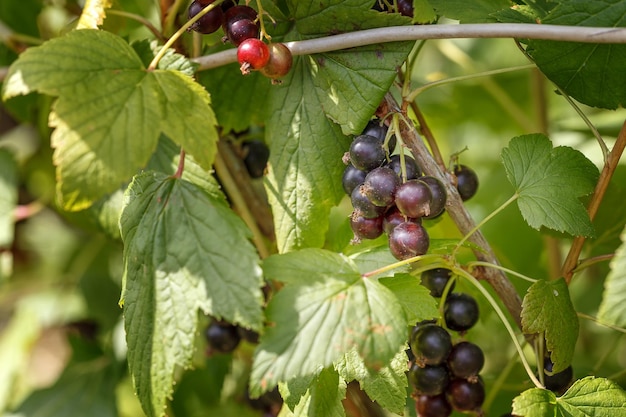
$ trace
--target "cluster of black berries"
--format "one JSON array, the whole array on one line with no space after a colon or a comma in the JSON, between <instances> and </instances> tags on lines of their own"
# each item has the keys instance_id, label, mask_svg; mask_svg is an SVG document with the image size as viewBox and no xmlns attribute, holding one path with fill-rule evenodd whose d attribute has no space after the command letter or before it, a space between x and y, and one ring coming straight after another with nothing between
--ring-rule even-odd
<instances>
[{"instance_id":1,"label":"cluster of black berries","mask_svg":"<svg viewBox=\"0 0 626 417\"><path fill-rule=\"evenodd\" d=\"M224 321L212 320L206 328L204 332L204 336L208 344L207 351L209 355L216 353L229 353L235 350L243 339L254 344L258 343L259 337L258 333L253 331Z\"/></svg>"},{"instance_id":2,"label":"cluster of black berries","mask_svg":"<svg viewBox=\"0 0 626 417\"><path fill-rule=\"evenodd\" d=\"M413 0L396 0L397 7L397 11L404 16L413 17L414 12L413 5ZM375 0L375 2L371 9L383 12L394 12L393 5L393 0Z\"/></svg>"},{"instance_id":3,"label":"cluster of black berries","mask_svg":"<svg viewBox=\"0 0 626 417\"><path fill-rule=\"evenodd\" d=\"M463 412L479 412L485 397L484 384L479 375L485 360L484 355L479 346L467 341L453 343L450 333L433 320L418 323L412 330L409 339L409 351L410 365L408 375L409 381L415 392L417 414L421 417L447 417L455 410ZM478 306L474 298L467 294L451 292L454 288L454 282L452 282L444 304L444 321L447 329L464 333L477 322L479 313ZM441 297L451 277L451 271L443 267L425 271L422 275L422 284L428 288L434 297Z\"/></svg>"},{"instance_id":4,"label":"cluster of black berries","mask_svg":"<svg viewBox=\"0 0 626 417\"><path fill-rule=\"evenodd\" d=\"M353 242L357 243L364 239L376 239L384 232L388 234L390 252L400 260L427 253L430 242L429 236L422 224L422 219L433 219L443 214L447 197L444 185L435 177L423 176L420 168L412 157L405 155L392 155L396 145L396 138L392 135L386 143L388 129L378 118L370 121L362 133L354 138L349 150L344 157L344 162L348 164L343 174L342 183L345 191L351 198L353 209L350 221L354 236Z\"/></svg>"}]
</instances>

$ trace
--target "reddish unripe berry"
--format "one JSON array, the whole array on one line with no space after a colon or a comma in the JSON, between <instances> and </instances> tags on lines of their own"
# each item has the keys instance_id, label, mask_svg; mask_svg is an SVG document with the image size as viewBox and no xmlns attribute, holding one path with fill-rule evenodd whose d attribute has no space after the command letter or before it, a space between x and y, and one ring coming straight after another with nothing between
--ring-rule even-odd
<instances>
[{"instance_id":1,"label":"reddish unripe berry","mask_svg":"<svg viewBox=\"0 0 626 417\"><path fill-rule=\"evenodd\" d=\"M241 71L244 75L249 73L251 69L258 70L268 63L270 55L268 46L259 39L253 38L244 40L238 47L237 52L238 61L241 65Z\"/></svg>"},{"instance_id":2,"label":"reddish unripe berry","mask_svg":"<svg viewBox=\"0 0 626 417\"><path fill-rule=\"evenodd\" d=\"M259 70L265 76L272 79L277 79L286 75L290 70L292 66L293 60L292 54L288 47L281 43L272 43L268 45L270 53L269 63Z\"/></svg>"}]
</instances>

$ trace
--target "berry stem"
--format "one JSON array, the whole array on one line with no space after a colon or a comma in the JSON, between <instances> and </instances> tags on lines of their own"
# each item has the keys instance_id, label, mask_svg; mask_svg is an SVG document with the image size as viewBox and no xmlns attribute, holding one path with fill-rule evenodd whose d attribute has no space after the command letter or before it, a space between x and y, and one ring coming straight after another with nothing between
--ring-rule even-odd
<instances>
[{"instance_id":1,"label":"berry stem","mask_svg":"<svg viewBox=\"0 0 626 417\"><path fill-rule=\"evenodd\" d=\"M470 269L475 266L482 266L490 268L494 268L518 277L529 282L534 283L538 281L538 280L529 277L510 269L504 267L499 265L495 265L487 262L479 261L471 261L465 265Z\"/></svg>"},{"instance_id":2,"label":"berry stem","mask_svg":"<svg viewBox=\"0 0 626 417\"><path fill-rule=\"evenodd\" d=\"M185 157L186 155L184 149L181 148L179 155L179 160L176 172L173 174L173 178L179 179L182 178L183 173L184 171L185 161Z\"/></svg>"},{"instance_id":3,"label":"berry stem","mask_svg":"<svg viewBox=\"0 0 626 417\"><path fill-rule=\"evenodd\" d=\"M411 109L415 115L417 119L419 125L420 131L427 141L434 158L437 163L438 163L442 170L445 170L445 164L437 143L424 117L415 100L409 100Z\"/></svg>"},{"instance_id":4,"label":"berry stem","mask_svg":"<svg viewBox=\"0 0 626 417\"><path fill-rule=\"evenodd\" d=\"M626 329L621 327L617 326L607 323L605 323L601 321L595 317L588 315L584 313L577 312L577 316L591 321L597 324L598 325L606 327L619 332L624 333L626 334Z\"/></svg>"},{"instance_id":5,"label":"berry stem","mask_svg":"<svg viewBox=\"0 0 626 417\"><path fill-rule=\"evenodd\" d=\"M442 258L442 255L436 254L430 254L425 255L420 255L400 261L390 264L378 269L367 272L361 275L364 278L369 278L376 275L391 271L400 267L419 261L427 259L433 259ZM439 266L438 264L429 264L428 269Z\"/></svg>"},{"instance_id":6,"label":"berry stem","mask_svg":"<svg viewBox=\"0 0 626 417\"><path fill-rule=\"evenodd\" d=\"M258 11L259 30L261 38L265 38L269 41L271 41L271 36L267 33L263 17L266 13L264 10L261 0L256 0L257 7Z\"/></svg>"},{"instance_id":7,"label":"berry stem","mask_svg":"<svg viewBox=\"0 0 626 417\"><path fill-rule=\"evenodd\" d=\"M160 31L147 19L140 15L120 10L110 9L110 7L107 11L107 15L115 15L137 21L145 26L159 41L164 42L167 40Z\"/></svg>"},{"instance_id":8,"label":"berry stem","mask_svg":"<svg viewBox=\"0 0 626 417\"><path fill-rule=\"evenodd\" d=\"M523 365L529 377L537 388L544 388L543 384L538 380L529 364L515 333L499 305L489 292L480 284L476 278L463 269L458 268L454 268L453 271L456 275L462 276L466 279L477 289L478 289L489 303L500 319L508 332L514 344Z\"/></svg>"}]
</instances>

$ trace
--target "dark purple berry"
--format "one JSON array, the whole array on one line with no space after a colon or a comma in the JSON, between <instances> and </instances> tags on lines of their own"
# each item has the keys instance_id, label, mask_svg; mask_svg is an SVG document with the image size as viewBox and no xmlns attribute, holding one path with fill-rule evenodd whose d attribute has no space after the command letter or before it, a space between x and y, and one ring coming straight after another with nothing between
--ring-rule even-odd
<instances>
[{"instance_id":1,"label":"dark purple berry","mask_svg":"<svg viewBox=\"0 0 626 417\"><path fill-rule=\"evenodd\" d=\"M410 368L408 372L408 378L411 385L419 394L426 395L435 395L442 394L446 389L449 383L449 375L446 367L442 365L427 365L422 367L415 363Z\"/></svg>"},{"instance_id":2,"label":"dark purple berry","mask_svg":"<svg viewBox=\"0 0 626 417\"><path fill-rule=\"evenodd\" d=\"M259 29L256 23L249 19L240 19L228 23L226 33L228 40L236 46L240 45L244 40L252 38L257 38L259 35Z\"/></svg>"},{"instance_id":3,"label":"dark purple berry","mask_svg":"<svg viewBox=\"0 0 626 417\"><path fill-rule=\"evenodd\" d=\"M452 348L452 344L450 334L443 328L435 324L427 324L422 326L411 336L410 345L412 351L415 356L417 365L439 365L445 361Z\"/></svg>"},{"instance_id":4,"label":"dark purple berry","mask_svg":"<svg viewBox=\"0 0 626 417\"><path fill-rule=\"evenodd\" d=\"M425 228L421 225L416 223L407 221L396 226L389 235L389 247L390 251L395 258L399 260L404 260L416 256L425 254L428 250L430 240Z\"/></svg>"},{"instance_id":5,"label":"dark purple berry","mask_svg":"<svg viewBox=\"0 0 626 417\"><path fill-rule=\"evenodd\" d=\"M413 7L413 0L397 0L398 12L404 16L411 17L413 17L414 12Z\"/></svg>"},{"instance_id":6,"label":"dark purple berry","mask_svg":"<svg viewBox=\"0 0 626 417\"><path fill-rule=\"evenodd\" d=\"M396 205L401 212L408 217L415 218L426 216L430 214L430 208L432 197L432 192L427 184L419 180L409 180L397 188L395 198Z\"/></svg>"},{"instance_id":7,"label":"dark purple berry","mask_svg":"<svg viewBox=\"0 0 626 417\"><path fill-rule=\"evenodd\" d=\"M475 411L479 410L483 403L485 398L484 384L480 378L476 378L475 380L470 380L458 378L451 381L446 391L448 400L449 402L455 410L463 412Z\"/></svg>"},{"instance_id":8,"label":"dark purple berry","mask_svg":"<svg viewBox=\"0 0 626 417\"><path fill-rule=\"evenodd\" d=\"M449 293L445 301L444 308L444 318L446 325L449 329L461 332L466 331L475 325L478 320L479 314L479 309L476 300L470 295L463 293Z\"/></svg>"},{"instance_id":9,"label":"dark purple berry","mask_svg":"<svg viewBox=\"0 0 626 417\"><path fill-rule=\"evenodd\" d=\"M404 156L405 162L406 180L417 179L421 174L421 170L414 159L407 155ZM391 155L388 165L397 174L399 178L403 179L402 175L401 164L401 155Z\"/></svg>"},{"instance_id":10,"label":"dark purple berry","mask_svg":"<svg viewBox=\"0 0 626 417\"><path fill-rule=\"evenodd\" d=\"M248 6L234 6L225 11L224 16L224 29L226 33L227 25L238 20L247 19L253 21L257 19L258 14L256 10Z\"/></svg>"},{"instance_id":11,"label":"dark purple berry","mask_svg":"<svg viewBox=\"0 0 626 417\"><path fill-rule=\"evenodd\" d=\"M453 346L447 359L448 368L455 377L462 378L468 378L475 377L478 375L484 364L485 358L483 353L479 346L467 341L463 341Z\"/></svg>"},{"instance_id":12,"label":"dark purple berry","mask_svg":"<svg viewBox=\"0 0 626 417\"><path fill-rule=\"evenodd\" d=\"M249 329L242 327L237 327L238 332L241 339L245 340L250 343L254 344L258 344L259 342L259 333L250 329Z\"/></svg>"},{"instance_id":13,"label":"dark purple berry","mask_svg":"<svg viewBox=\"0 0 626 417\"><path fill-rule=\"evenodd\" d=\"M354 138L349 150L350 162L357 168L365 171L369 171L380 166L384 163L386 156L385 151L379 139L373 136L367 135L359 135Z\"/></svg>"},{"instance_id":14,"label":"dark purple berry","mask_svg":"<svg viewBox=\"0 0 626 417\"><path fill-rule=\"evenodd\" d=\"M399 179L393 170L387 167L378 167L369 172L366 177L362 187L362 191L369 199L372 203L378 206L387 207L393 204L396 190L400 183Z\"/></svg>"},{"instance_id":15,"label":"dark purple berry","mask_svg":"<svg viewBox=\"0 0 626 417\"><path fill-rule=\"evenodd\" d=\"M455 165L453 172L456 177L457 181L457 189L462 200L464 201L468 200L474 196L477 191L479 183L477 175L472 169L464 165Z\"/></svg>"},{"instance_id":16,"label":"dark purple berry","mask_svg":"<svg viewBox=\"0 0 626 417\"><path fill-rule=\"evenodd\" d=\"M553 365L552 361L548 358L544 358L544 381L546 389L554 392L560 395L564 393L572 382L573 380L573 369L571 365L562 371L556 373L552 373Z\"/></svg>"},{"instance_id":17,"label":"dark purple berry","mask_svg":"<svg viewBox=\"0 0 626 417\"><path fill-rule=\"evenodd\" d=\"M435 268L422 272L421 277L421 282L424 286L430 290L431 296L438 298L442 296L445 288L447 284L451 277L452 271L446 268ZM453 283L450 290L453 289L455 284Z\"/></svg>"},{"instance_id":18,"label":"dark purple berry","mask_svg":"<svg viewBox=\"0 0 626 417\"><path fill-rule=\"evenodd\" d=\"M238 345L241 339L238 331L237 326L227 323L214 321L205 329L205 337L212 351L223 353L228 353L233 351Z\"/></svg>"},{"instance_id":19,"label":"dark purple berry","mask_svg":"<svg viewBox=\"0 0 626 417\"><path fill-rule=\"evenodd\" d=\"M358 186L362 185L366 178L367 172L355 168L352 164L348 164L345 168L342 179L342 185L344 190L346 194L351 195L354 189Z\"/></svg>"},{"instance_id":20,"label":"dark purple berry","mask_svg":"<svg viewBox=\"0 0 626 417\"><path fill-rule=\"evenodd\" d=\"M430 205L430 214L423 216L427 219L433 219L438 217L444 212L447 199L447 195L446 190L444 185L441 181L434 177L430 176L423 176L419 178L419 180L425 182L429 187L431 191L432 197Z\"/></svg>"},{"instance_id":21,"label":"dark purple berry","mask_svg":"<svg viewBox=\"0 0 626 417\"><path fill-rule=\"evenodd\" d=\"M371 218L364 217L357 212L353 212L350 218L350 224L355 236L355 243L363 239L374 239L382 235L383 231L383 221L382 216Z\"/></svg>"},{"instance_id":22,"label":"dark purple berry","mask_svg":"<svg viewBox=\"0 0 626 417\"><path fill-rule=\"evenodd\" d=\"M383 221L383 226L384 230L388 235L398 224L405 222L411 222L421 224L421 219L408 218L399 211L396 206L391 206L385 213Z\"/></svg>"},{"instance_id":23,"label":"dark purple berry","mask_svg":"<svg viewBox=\"0 0 626 417\"><path fill-rule=\"evenodd\" d=\"M452 408L443 394L433 396L423 395L419 395L416 399L416 411L419 417L446 417L450 416L452 412Z\"/></svg>"},{"instance_id":24,"label":"dark purple berry","mask_svg":"<svg viewBox=\"0 0 626 417\"><path fill-rule=\"evenodd\" d=\"M236 1L230 0L225 0L221 5L222 10L225 12L231 8L237 5L239 0L234 0Z\"/></svg>"},{"instance_id":25,"label":"dark purple berry","mask_svg":"<svg viewBox=\"0 0 626 417\"><path fill-rule=\"evenodd\" d=\"M357 214L367 218L373 218L381 216L384 213L385 209L384 207L377 206L372 203L369 199L362 191L362 187L359 186L355 188L351 194L351 202L354 210Z\"/></svg>"},{"instance_id":26,"label":"dark purple berry","mask_svg":"<svg viewBox=\"0 0 626 417\"><path fill-rule=\"evenodd\" d=\"M361 134L364 135L368 135L376 137L383 143L384 143L388 130L388 126L383 123L380 119L376 118L371 120L370 120L364 129ZM392 135L389 140L388 145L388 151L391 155L395 149L397 141L396 136Z\"/></svg>"},{"instance_id":27,"label":"dark purple berry","mask_svg":"<svg viewBox=\"0 0 626 417\"><path fill-rule=\"evenodd\" d=\"M223 10L219 7L215 7L204 15L191 26L190 29L203 34L209 34L218 30L222 24L223 20ZM200 0L194 0L190 5L188 11L188 18L190 19L194 17L208 5L214 1L207 2L204 6Z\"/></svg>"},{"instance_id":28,"label":"dark purple berry","mask_svg":"<svg viewBox=\"0 0 626 417\"><path fill-rule=\"evenodd\" d=\"M243 161L251 178L258 178L263 177L269 157L269 148L265 143L259 140L250 140L242 143Z\"/></svg>"}]
</instances>

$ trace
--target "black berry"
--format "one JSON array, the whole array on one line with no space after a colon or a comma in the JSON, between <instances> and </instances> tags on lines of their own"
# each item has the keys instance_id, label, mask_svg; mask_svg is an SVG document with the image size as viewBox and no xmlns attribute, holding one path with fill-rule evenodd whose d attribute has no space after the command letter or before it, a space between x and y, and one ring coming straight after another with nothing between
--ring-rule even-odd
<instances>
[{"instance_id":1,"label":"black berry","mask_svg":"<svg viewBox=\"0 0 626 417\"><path fill-rule=\"evenodd\" d=\"M435 268L422 272L421 277L421 282L424 286L430 290L431 296L438 298L442 296L445 288L452 275L452 271L446 268ZM451 286L451 290L453 289L455 284L453 283Z\"/></svg>"},{"instance_id":2,"label":"black berry","mask_svg":"<svg viewBox=\"0 0 626 417\"><path fill-rule=\"evenodd\" d=\"M449 402L455 410L463 412L470 411L475 411L479 410L483 403L485 398L484 384L480 378L473 380L462 379L458 378L451 381L447 389L447 397Z\"/></svg>"},{"instance_id":3,"label":"black berry","mask_svg":"<svg viewBox=\"0 0 626 417\"><path fill-rule=\"evenodd\" d=\"M421 170L414 159L406 154L404 157L405 160L406 180L417 179L421 174ZM392 155L388 164L389 167L394 170L398 177L402 179L401 163L401 159L400 155Z\"/></svg>"},{"instance_id":4,"label":"black berry","mask_svg":"<svg viewBox=\"0 0 626 417\"><path fill-rule=\"evenodd\" d=\"M259 140L250 140L242 143L243 161L248 171L249 175L253 178L259 178L263 176L269 157L269 149L265 143Z\"/></svg>"},{"instance_id":5,"label":"black berry","mask_svg":"<svg viewBox=\"0 0 626 417\"><path fill-rule=\"evenodd\" d=\"M370 120L364 129L361 134L373 136L378 138L381 143L384 143L388 131L388 127L378 118ZM389 140L388 145L388 151L391 155L395 149L397 141L396 136L392 135Z\"/></svg>"},{"instance_id":6,"label":"black berry","mask_svg":"<svg viewBox=\"0 0 626 417\"><path fill-rule=\"evenodd\" d=\"M374 239L382 235L383 231L383 221L382 216L371 218L364 217L357 212L353 212L350 218L350 224L355 237L354 242L357 243L361 239Z\"/></svg>"},{"instance_id":7,"label":"black berry","mask_svg":"<svg viewBox=\"0 0 626 417\"><path fill-rule=\"evenodd\" d=\"M455 377L462 378L468 378L475 377L478 375L484 364L485 358L483 353L479 346L467 341L463 341L453 346L447 359L448 368Z\"/></svg>"},{"instance_id":8,"label":"black berry","mask_svg":"<svg viewBox=\"0 0 626 417\"><path fill-rule=\"evenodd\" d=\"M223 353L228 353L233 351L239 344L241 337L236 326L229 323L213 321L205 330L205 337L212 351Z\"/></svg>"},{"instance_id":9,"label":"black berry","mask_svg":"<svg viewBox=\"0 0 626 417\"><path fill-rule=\"evenodd\" d=\"M432 198L432 192L427 184L418 180L409 180L397 188L395 198L396 205L401 212L408 217L415 218L430 215L430 206Z\"/></svg>"},{"instance_id":10,"label":"black berry","mask_svg":"<svg viewBox=\"0 0 626 417\"><path fill-rule=\"evenodd\" d=\"M479 185L477 174L470 168L464 165L455 165L453 172L457 179L457 189L462 200L464 201L468 200L473 197L476 193Z\"/></svg>"},{"instance_id":11,"label":"black berry","mask_svg":"<svg viewBox=\"0 0 626 417\"><path fill-rule=\"evenodd\" d=\"M416 401L416 410L419 417L446 417L450 416L452 412L452 409L444 394L434 396L422 395L417 396Z\"/></svg>"},{"instance_id":12,"label":"black berry","mask_svg":"<svg viewBox=\"0 0 626 417\"><path fill-rule=\"evenodd\" d=\"M452 348L452 344L450 334L443 328L435 324L427 324L422 326L415 332L411 335L410 346L412 351L416 359L416 363L420 365L436 365L444 363Z\"/></svg>"},{"instance_id":13,"label":"black berry","mask_svg":"<svg viewBox=\"0 0 626 417\"><path fill-rule=\"evenodd\" d=\"M415 363L409 368L408 377L410 383L419 394L428 395L437 395L443 393L446 389L449 383L449 375L446 367L441 365L429 365L421 367Z\"/></svg>"},{"instance_id":14,"label":"black berry","mask_svg":"<svg viewBox=\"0 0 626 417\"><path fill-rule=\"evenodd\" d=\"M444 319L447 327L452 330L463 332L474 326L478 320L479 316L479 309L476 300L470 295L463 293L449 293L445 301L444 308Z\"/></svg>"},{"instance_id":15,"label":"black berry","mask_svg":"<svg viewBox=\"0 0 626 417\"><path fill-rule=\"evenodd\" d=\"M573 369L571 365L562 371L556 373L552 373L553 365L552 361L549 358L545 358L544 363L544 381L546 389L554 392L558 394L564 393L572 382L573 378Z\"/></svg>"},{"instance_id":16,"label":"black berry","mask_svg":"<svg viewBox=\"0 0 626 417\"><path fill-rule=\"evenodd\" d=\"M200 33L207 34L213 33L221 27L223 20L223 10L219 7L215 7L204 15L191 26L190 29ZM214 2L213 1L203 2L198 0L194 0L190 5L188 11L188 18L190 19L194 17L208 5Z\"/></svg>"},{"instance_id":17,"label":"black berry","mask_svg":"<svg viewBox=\"0 0 626 417\"><path fill-rule=\"evenodd\" d=\"M378 167L369 172L366 177L362 187L362 191L374 205L385 207L387 207L393 204L396 190L400 182L398 177L393 170L387 167Z\"/></svg>"},{"instance_id":18,"label":"black berry","mask_svg":"<svg viewBox=\"0 0 626 417\"><path fill-rule=\"evenodd\" d=\"M383 226L384 230L388 235L398 225L404 222L411 222L421 224L421 219L417 218L418 219L408 218L405 216L398 210L396 206L391 206L385 213L383 220Z\"/></svg>"},{"instance_id":19,"label":"black berry","mask_svg":"<svg viewBox=\"0 0 626 417\"><path fill-rule=\"evenodd\" d=\"M359 169L350 164L345 167L342 179L342 185L344 190L346 194L350 195L356 187L362 185L368 172L366 172Z\"/></svg>"},{"instance_id":20,"label":"black berry","mask_svg":"<svg viewBox=\"0 0 626 417\"><path fill-rule=\"evenodd\" d=\"M436 218L442 214L445 210L445 206L447 199L447 195L446 190L444 185L441 181L434 177L430 176L423 176L419 178L419 180L426 183L429 187L431 191L432 197L430 205L430 213L423 217L427 219L432 219Z\"/></svg>"},{"instance_id":21,"label":"black berry","mask_svg":"<svg viewBox=\"0 0 626 417\"><path fill-rule=\"evenodd\" d=\"M354 211L359 215L368 218L373 218L381 216L384 213L385 209L384 207L377 206L372 203L369 199L363 192L361 186L357 186L351 194L351 201Z\"/></svg>"},{"instance_id":22,"label":"black berry","mask_svg":"<svg viewBox=\"0 0 626 417\"><path fill-rule=\"evenodd\" d=\"M397 2L398 12L404 16L411 17L413 17L414 12L413 5L413 0L397 0Z\"/></svg>"},{"instance_id":23,"label":"black berry","mask_svg":"<svg viewBox=\"0 0 626 417\"><path fill-rule=\"evenodd\" d=\"M385 151L379 139L373 136L367 135L359 135L354 138L349 150L350 162L357 168L365 171L369 171L382 165L386 157Z\"/></svg>"},{"instance_id":24,"label":"black berry","mask_svg":"<svg viewBox=\"0 0 626 417\"><path fill-rule=\"evenodd\" d=\"M252 38L257 38L259 35L259 29L256 23L249 19L240 19L228 23L226 33L228 40L236 46L240 45L244 40Z\"/></svg>"},{"instance_id":25,"label":"black berry","mask_svg":"<svg viewBox=\"0 0 626 417\"><path fill-rule=\"evenodd\" d=\"M390 251L395 258L399 260L407 259L416 256L425 254L428 250L430 240L425 228L421 225L416 223L407 221L396 226L389 234L389 247Z\"/></svg>"}]
</instances>

